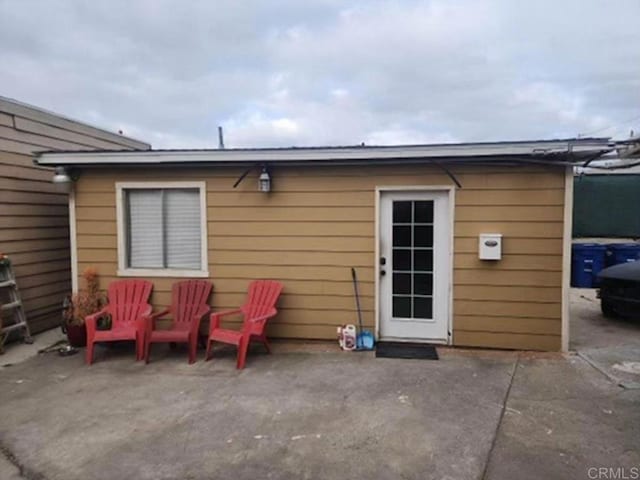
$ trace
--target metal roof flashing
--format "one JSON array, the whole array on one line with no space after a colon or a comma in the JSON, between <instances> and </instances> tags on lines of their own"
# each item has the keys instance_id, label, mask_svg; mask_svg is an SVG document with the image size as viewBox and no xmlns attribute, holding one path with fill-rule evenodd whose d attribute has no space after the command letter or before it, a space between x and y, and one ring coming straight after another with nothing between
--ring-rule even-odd
<instances>
[{"instance_id":1,"label":"metal roof flashing","mask_svg":"<svg viewBox=\"0 0 640 480\"><path fill-rule=\"evenodd\" d=\"M361 165L383 163L416 163L431 162L454 163L466 162L481 163L521 163L572 164L599 157L612 150L613 146L608 138L584 138L576 139L509 142L442 144L422 145L303 147L273 148L201 149L126 151L102 151L42 152L35 157L34 163L44 166L66 166L89 167L110 166L114 167L163 165L167 166L218 165L236 165L256 163L310 165L338 165L342 164Z\"/></svg>"}]
</instances>

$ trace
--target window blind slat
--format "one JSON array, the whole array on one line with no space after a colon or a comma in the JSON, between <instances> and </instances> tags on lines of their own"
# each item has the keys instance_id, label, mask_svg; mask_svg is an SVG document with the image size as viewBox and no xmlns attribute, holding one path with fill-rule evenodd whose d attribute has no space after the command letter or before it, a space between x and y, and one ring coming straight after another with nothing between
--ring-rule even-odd
<instances>
[{"instance_id":1,"label":"window blind slat","mask_svg":"<svg viewBox=\"0 0 640 480\"><path fill-rule=\"evenodd\" d=\"M188 269L201 269L201 220L200 195L197 189L171 189L165 191L166 249L167 268Z\"/></svg>"},{"instance_id":2,"label":"window blind slat","mask_svg":"<svg viewBox=\"0 0 640 480\"><path fill-rule=\"evenodd\" d=\"M127 191L129 219L128 229L129 233L128 240L128 267L133 268L163 268L162 237L162 205L161 198L162 192L159 190L141 189Z\"/></svg>"},{"instance_id":3,"label":"window blind slat","mask_svg":"<svg viewBox=\"0 0 640 480\"><path fill-rule=\"evenodd\" d=\"M127 236L128 259L127 264L129 268L164 268L201 270L201 214L199 189L188 189L168 188L166 189L130 189L126 191L126 197L128 213Z\"/></svg>"}]
</instances>

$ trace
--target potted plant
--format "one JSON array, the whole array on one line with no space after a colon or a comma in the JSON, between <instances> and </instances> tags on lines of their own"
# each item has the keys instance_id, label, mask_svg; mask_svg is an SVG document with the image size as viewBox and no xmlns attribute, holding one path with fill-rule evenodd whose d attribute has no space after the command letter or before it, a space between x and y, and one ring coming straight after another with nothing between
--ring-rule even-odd
<instances>
[{"instance_id":1,"label":"potted plant","mask_svg":"<svg viewBox=\"0 0 640 480\"><path fill-rule=\"evenodd\" d=\"M99 287L98 274L96 268L88 267L82 274L85 284L85 289L73 295L68 295L65 299L63 306L63 318L62 329L66 334L70 345L74 347L82 347L86 346L86 336L85 317L102 309L106 302L104 294L100 291ZM104 321L98 323L104 323L110 319L101 319Z\"/></svg>"}]
</instances>

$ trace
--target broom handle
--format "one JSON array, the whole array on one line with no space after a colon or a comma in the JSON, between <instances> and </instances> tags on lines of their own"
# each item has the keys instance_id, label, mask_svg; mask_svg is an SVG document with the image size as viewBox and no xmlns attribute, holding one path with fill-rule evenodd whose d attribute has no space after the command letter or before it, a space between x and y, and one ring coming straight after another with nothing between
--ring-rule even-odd
<instances>
[{"instance_id":1,"label":"broom handle","mask_svg":"<svg viewBox=\"0 0 640 480\"><path fill-rule=\"evenodd\" d=\"M360 332L364 331L363 330L362 318L360 305L358 288L357 279L355 268L352 267L351 270L354 287L356 302L359 326Z\"/></svg>"}]
</instances>

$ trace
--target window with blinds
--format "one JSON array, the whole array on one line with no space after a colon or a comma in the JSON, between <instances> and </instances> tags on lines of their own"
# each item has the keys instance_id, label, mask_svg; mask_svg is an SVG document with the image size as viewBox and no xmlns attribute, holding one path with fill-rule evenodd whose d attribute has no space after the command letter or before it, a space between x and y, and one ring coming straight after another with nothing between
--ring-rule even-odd
<instances>
[{"instance_id":1,"label":"window with blinds","mask_svg":"<svg viewBox=\"0 0 640 480\"><path fill-rule=\"evenodd\" d=\"M126 268L135 269L165 269L202 270L202 246L200 190L196 188L144 188L138 189L133 188L122 191L125 205Z\"/></svg>"}]
</instances>

